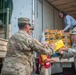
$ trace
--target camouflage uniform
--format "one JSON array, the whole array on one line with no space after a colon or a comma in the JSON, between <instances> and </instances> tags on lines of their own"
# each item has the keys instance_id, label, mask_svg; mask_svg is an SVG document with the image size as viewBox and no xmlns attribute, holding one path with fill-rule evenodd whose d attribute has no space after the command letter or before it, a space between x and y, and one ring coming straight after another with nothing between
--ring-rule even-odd
<instances>
[{"instance_id":1,"label":"camouflage uniform","mask_svg":"<svg viewBox=\"0 0 76 75\"><path fill-rule=\"evenodd\" d=\"M66 58L74 57L74 61L75 69L76 71L76 41L72 46L72 48L69 48L67 52L66 52L60 57L63 58L65 59Z\"/></svg>"},{"instance_id":2,"label":"camouflage uniform","mask_svg":"<svg viewBox=\"0 0 76 75\"><path fill-rule=\"evenodd\" d=\"M76 36L73 35L76 35L76 27L74 28L73 29L70 33L72 34L71 38L73 42L72 48L68 48L68 51L67 52L63 52L65 53L61 56L64 58L75 57L76 57L76 39L75 38Z\"/></svg>"},{"instance_id":3,"label":"camouflage uniform","mask_svg":"<svg viewBox=\"0 0 76 75\"><path fill-rule=\"evenodd\" d=\"M61 57L65 58L69 58L74 56L75 58L76 56L76 41L72 46L72 48L69 48L67 52L64 52L63 56Z\"/></svg>"},{"instance_id":4,"label":"camouflage uniform","mask_svg":"<svg viewBox=\"0 0 76 75\"><path fill-rule=\"evenodd\" d=\"M75 70L76 68L76 43L75 37L74 39L74 42L71 48L68 48L68 51L64 52L64 54L60 57L63 58L67 58L74 57L74 58ZM71 35L74 37L76 36L73 36L74 35L76 35L76 27L69 33L73 34ZM73 40L73 38L71 39Z\"/></svg>"},{"instance_id":5,"label":"camouflage uniform","mask_svg":"<svg viewBox=\"0 0 76 75\"><path fill-rule=\"evenodd\" d=\"M33 58L33 50L35 52L39 52L39 53L52 55L54 53L53 50L54 49L49 48L45 48L44 46L37 43L27 32L23 30L20 30L16 33L9 39L7 47L7 52L3 65L2 71L2 75L31 75L32 69L31 67L33 66L33 60L32 62ZM24 17L23 21L25 19Z\"/></svg>"}]
</instances>

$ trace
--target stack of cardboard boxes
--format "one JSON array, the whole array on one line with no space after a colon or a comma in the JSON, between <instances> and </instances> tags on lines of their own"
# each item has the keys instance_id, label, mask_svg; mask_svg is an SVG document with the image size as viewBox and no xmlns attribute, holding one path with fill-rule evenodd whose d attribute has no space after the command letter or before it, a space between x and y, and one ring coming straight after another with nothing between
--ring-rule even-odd
<instances>
[{"instance_id":1,"label":"stack of cardboard boxes","mask_svg":"<svg viewBox=\"0 0 76 75\"><path fill-rule=\"evenodd\" d=\"M48 42L50 44L57 42L59 40L62 40L62 42L66 45L64 46L71 47L71 42L70 37L71 39L70 34L69 32L62 33L61 30L54 30L46 29L45 31L44 29L45 41ZM61 42L61 41L60 41L60 42Z\"/></svg>"},{"instance_id":2,"label":"stack of cardboard boxes","mask_svg":"<svg viewBox=\"0 0 76 75\"><path fill-rule=\"evenodd\" d=\"M55 40L56 42L56 36L57 32L56 34L57 30L52 30L46 29L45 31L44 29L45 41L48 42L50 44L54 42Z\"/></svg>"}]
</instances>

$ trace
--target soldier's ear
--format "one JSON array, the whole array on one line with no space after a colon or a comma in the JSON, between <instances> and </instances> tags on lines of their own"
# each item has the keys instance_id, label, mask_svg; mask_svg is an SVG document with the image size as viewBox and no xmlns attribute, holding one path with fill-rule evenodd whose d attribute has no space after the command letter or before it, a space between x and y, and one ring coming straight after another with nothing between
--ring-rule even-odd
<instances>
[{"instance_id":1,"label":"soldier's ear","mask_svg":"<svg viewBox=\"0 0 76 75\"><path fill-rule=\"evenodd\" d=\"M28 28L26 24L24 27L26 30Z\"/></svg>"}]
</instances>

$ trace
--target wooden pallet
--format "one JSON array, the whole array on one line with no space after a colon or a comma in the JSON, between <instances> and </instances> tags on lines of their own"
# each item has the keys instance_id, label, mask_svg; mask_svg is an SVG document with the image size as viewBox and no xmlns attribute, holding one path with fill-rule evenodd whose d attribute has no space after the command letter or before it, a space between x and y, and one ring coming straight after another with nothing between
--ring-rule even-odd
<instances>
[{"instance_id":1,"label":"wooden pallet","mask_svg":"<svg viewBox=\"0 0 76 75\"><path fill-rule=\"evenodd\" d=\"M8 40L0 38L0 58L4 58L6 54L7 50L7 44Z\"/></svg>"}]
</instances>

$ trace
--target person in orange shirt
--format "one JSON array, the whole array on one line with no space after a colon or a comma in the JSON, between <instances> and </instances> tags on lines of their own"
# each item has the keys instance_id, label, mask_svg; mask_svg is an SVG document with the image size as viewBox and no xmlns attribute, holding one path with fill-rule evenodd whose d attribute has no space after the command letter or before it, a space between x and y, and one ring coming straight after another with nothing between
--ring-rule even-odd
<instances>
[{"instance_id":1,"label":"person in orange shirt","mask_svg":"<svg viewBox=\"0 0 76 75\"><path fill-rule=\"evenodd\" d=\"M48 71L51 65L51 62L55 62L57 61L53 58L50 58L50 56L41 54L39 57L40 70L40 75L49 75L49 71ZM48 47L48 43L47 42L43 42L43 45L46 47Z\"/></svg>"}]
</instances>

